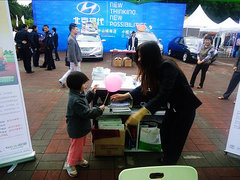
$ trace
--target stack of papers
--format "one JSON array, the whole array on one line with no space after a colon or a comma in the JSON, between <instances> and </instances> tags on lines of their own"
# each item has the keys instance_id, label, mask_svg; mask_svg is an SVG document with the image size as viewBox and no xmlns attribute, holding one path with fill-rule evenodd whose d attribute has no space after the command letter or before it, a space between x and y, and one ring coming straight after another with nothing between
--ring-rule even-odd
<instances>
[{"instance_id":1,"label":"stack of papers","mask_svg":"<svg viewBox=\"0 0 240 180\"><path fill-rule=\"evenodd\" d=\"M110 110L111 108L113 113L127 112L131 112L131 111L130 107L129 109L130 103L126 101L122 102L111 102L111 104L109 106Z\"/></svg>"},{"instance_id":2,"label":"stack of papers","mask_svg":"<svg viewBox=\"0 0 240 180\"><path fill-rule=\"evenodd\" d=\"M104 80L105 77L109 74L110 74L110 70L111 71L109 68L97 67L95 68L93 68L92 75L92 80Z\"/></svg>"},{"instance_id":3,"label":"stack of papers","mask_svg":"<svg viewBox=\"0 0 240 180\"><path fill-rule=\"evenodd\" d=\"M112 112L114 113L118 113L131 112L131 109L128 107L123 107L119 108L112 108Z\"/></svg>"},{"instance_id":4,"label":"stack of papers","mask_svg":"<svg viewBox=\"0 0 240 180\"><path fill-rule=\"evenodd\" d=\"M111 102L109 106L111 108L117 107L115 108L122 107L129 107L130 105L131 104L127 101L122 101L124 102Z\"/></svg>"},{"instance_id":5,"label":"stack of papers","mask_svg":"<svg viewBox=\"0 0 240 180\"><path fill-rule=\"evenodd\" d=\"M124 124L122 124L122 122L121 118L107 117L103 117L98 120L98 125L99 129L111 129L124 130Z\"/></svg>"}]
</instances>

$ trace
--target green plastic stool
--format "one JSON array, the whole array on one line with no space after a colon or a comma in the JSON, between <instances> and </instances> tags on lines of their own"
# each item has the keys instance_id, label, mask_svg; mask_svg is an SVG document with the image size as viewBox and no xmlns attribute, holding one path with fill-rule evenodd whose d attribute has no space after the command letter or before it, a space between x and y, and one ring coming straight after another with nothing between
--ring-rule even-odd
<instances>
[{"instance_id":1,"label":"green plastic stool","mask_svg":"<svg viewBox=\"0 0 240 180\"><path fill-rule=\"evenodd\" d=\"M118 179L121 180L198 180L198 174L195 168L194 168L190 166L179 166L175 165L177 166L155 166L143 167L126 169L120 172Z\"/></svg>"}]
</instances>

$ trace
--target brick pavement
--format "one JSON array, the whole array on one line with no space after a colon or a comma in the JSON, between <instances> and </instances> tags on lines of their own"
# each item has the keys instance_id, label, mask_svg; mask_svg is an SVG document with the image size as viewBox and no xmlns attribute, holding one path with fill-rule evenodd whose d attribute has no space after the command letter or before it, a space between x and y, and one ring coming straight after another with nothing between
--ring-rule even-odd
<instances>
[{"instance_id":1,"label":"brick pavement","mask_svg":"<svg viewBox=\"0 0 240 180\"><path fill-rule=\"evenodd\" d=\"M0 169L0 179L70 179L65 170L62 170L67 154L68 148L70 144L68 136L66 132L65 117L68 90L60 87L57 80L64 74L67 69L64 65L64 61L56 62L57 69L53 71L45 71L44 69L34 68L35 74L26 74L23 69L22 60L19 64L26 107L33 148L36 152L36 160L20 164L17 167L10 175L6 173L9 167ZM200 90L194 89L194 91L204 104L197 110L197 115L194 123L189 135L181 157L177 164L194 166L198 172L200 180L210 179L213 180L229 180L240 179L240 158L223 154L226 144L234 106L233 102L236 96L236 89L229 101L220 101L216 98L223 93L226 89L232 74L232 65L234 60L230 58L228 59L220 59L211 66L208 71L204 88ZM80 180L112 180L117 178L122 169L133 167L159 165L158 159L159 153L125 153L125 157L95 157L91 150L91 137L89 134L87 143L84 149L85 156L90 162L90 168L86 169L78 168ZM117 68L111 67L110 55L106 54L103 61L98 62L82 62L82 71L91 77L92 67L101 66L110 68L114 71L120 71L125 72L129 75L136 74L136 67L130 68ZM195 65L187 64L177 61L185 73L189 80ZM60 56L63 61L64 58L64 52L60 52ZM196 83L200 82L198 77Z\"/></svg>"}]
</instances>

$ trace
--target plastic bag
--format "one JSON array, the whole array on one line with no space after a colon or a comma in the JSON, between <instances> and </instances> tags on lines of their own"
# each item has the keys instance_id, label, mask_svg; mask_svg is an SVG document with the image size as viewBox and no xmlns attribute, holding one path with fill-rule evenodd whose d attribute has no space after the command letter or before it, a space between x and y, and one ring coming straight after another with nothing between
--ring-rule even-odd
<instances>
[{"instance_id":1,"label":"plastic bag","mask_svg":"<svg viewBox=\"0 0 240 180\"><path fill-rule=\"evenodd\" d=\"M156 152L161 152L161 144L160 133L160 129L156 127L152 127L146 128L147 127L142 127L140 133L139 145L139 149L141 149L148 150Z\"/></svg>"}]
</instances>

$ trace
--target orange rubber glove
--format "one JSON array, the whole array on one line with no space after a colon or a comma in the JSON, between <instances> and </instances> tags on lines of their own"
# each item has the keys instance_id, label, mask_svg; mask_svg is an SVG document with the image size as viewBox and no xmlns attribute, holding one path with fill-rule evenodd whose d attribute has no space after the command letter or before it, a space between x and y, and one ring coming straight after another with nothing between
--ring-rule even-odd
<instances>
[{"instance_id":1,"label":"orange rubber glove","mask_svg":"<svg viewBox=\"0 0 240 180\"><path fill-rule=\"evenodd\" d=\"M127 127L128 123L130 125L136 125L141 121L143 117L149 113L149 111L144 107L142 108L135 113L131 115L128 119L125 124Z\"/></svg>"}]
</instances>

